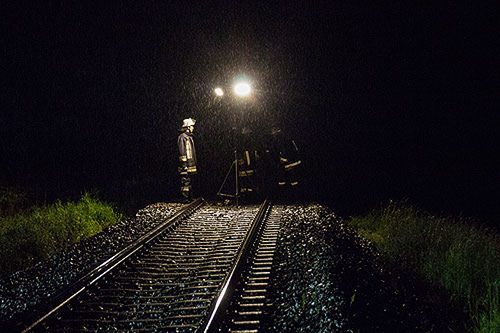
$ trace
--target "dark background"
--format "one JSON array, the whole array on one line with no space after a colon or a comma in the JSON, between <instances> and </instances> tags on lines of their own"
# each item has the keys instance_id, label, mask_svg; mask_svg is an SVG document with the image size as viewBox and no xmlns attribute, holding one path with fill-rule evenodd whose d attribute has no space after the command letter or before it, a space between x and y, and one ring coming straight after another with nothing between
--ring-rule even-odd
<instances>
[{"instance_id":1,"label":"dark background","mask_svg":"<svg viewBox=\"0 0 500 333\"><path fill-rule=\"evenodd\" d=\"M305 170L304 200L314 200L329 204L342 215L358 214L392 200L407 199L421 208L437 214L474 216L495 226L499 219L499 140L497 116L499 96L497 9L485 4L477 5L422 3L359 4L262 1L243 3L229 1L198 5L184 1L91 2L73 1L45 1L36 3L6 2L1 7L1 36L0 185L24 187L38 201L77 197L84 190L98 189L103 197L134 209L157 200L174 200L178 193L176 137L183 118L196 118L196 139L200 168L197 191L204 196L214 195L231 161L230 125L235 116L264 130L274 123L297 142L303 154ZM239 73L251 78L255 90L251 99L242 102L230 98L218 101L212 92L215 86L229 87Z\"/></svg>"}]
</instances>

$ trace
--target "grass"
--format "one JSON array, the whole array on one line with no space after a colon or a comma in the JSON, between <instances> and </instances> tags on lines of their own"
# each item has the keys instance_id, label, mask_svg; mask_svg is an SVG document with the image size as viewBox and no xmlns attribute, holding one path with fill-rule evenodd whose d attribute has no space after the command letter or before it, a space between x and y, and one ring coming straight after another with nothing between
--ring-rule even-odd
<instances>
[{"instance_id":1,"label":"grass","mask_svg":"<svg viewBox=\"0 0 500 333\"><path fill-rule=\"evenodd\" d=\"M0 217L0 276L26 267L38 261L49 258L54 253L63 249L69 245L100 232L108 226L118 222L122 217L109 205L101 202L86 192L78 202L72 202L64 203L58 202L54 204L41 207L35 207L12 216Z\"/></svg>"},{"instance_id":2,"label":"grass","mask_svg":"<svg viewBox=\"0 0 500 333\"><path fill-rule=\"evenodd\" d=\"M349 222L361 234L372 241L389 262L412 269L433 283L445 288L457 303L465 305L473 323L475 332L500 332L500 297L499 293L500 277L500 236L489 228L475 226L463 219L459 219L436 217L419 211L407 203L390 203L386 208L372 211L365 216L352 217Z\"/></svg>"}]
</instances>

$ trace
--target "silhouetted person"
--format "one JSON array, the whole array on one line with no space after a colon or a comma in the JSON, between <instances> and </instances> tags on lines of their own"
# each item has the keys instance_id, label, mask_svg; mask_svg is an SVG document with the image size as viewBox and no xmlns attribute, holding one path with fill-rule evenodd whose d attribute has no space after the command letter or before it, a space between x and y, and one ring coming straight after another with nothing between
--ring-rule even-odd
<instances>
[{"instance_id":1,"label":"silhouetted person","mask_svg":"<svg viewBox=\"0 0 500 333\"><path fill-rule=\"evenodd\" d=\"M240 186L240 193L248 195L255 194L259 191L259 184L257 183L256 168L259 156L257 150L254 140L254 132L248 127L244 127L241 132L240 141L240 149L238 159L239 182Z\"/></svg>"},{"instance_id":2,"label":"silhouetted person","mask_svg":"<svg viewBox=\"0 0 500 333\"><path fill-rule=\"evenodd\" d=\"M178 137L179 159L180 164L179 171L181 178L181 192L184 202L189 202L192 198L192 177L197 173L196 160L196 155L194 141L192 134L194 130L195 120L191 118L183 119L182 132Z\"/></svg>"},{"instance_id":3,"label":"silhouetted person","mask_svg":"<svg viewBox=\"0 0 500 333\"><path fill-rule=\"evenodd\" d=\"M298 149L295 141L286 137L278 126L273 126L271 130L269 142L265 151L266 155L266 160L267 172L266 183L270 186L269 190L272 197L279 193L281 197L286 197L290 198L296 195L298 184L299 186L299 173L301 162Z\"/></svg>"}]
</instances>

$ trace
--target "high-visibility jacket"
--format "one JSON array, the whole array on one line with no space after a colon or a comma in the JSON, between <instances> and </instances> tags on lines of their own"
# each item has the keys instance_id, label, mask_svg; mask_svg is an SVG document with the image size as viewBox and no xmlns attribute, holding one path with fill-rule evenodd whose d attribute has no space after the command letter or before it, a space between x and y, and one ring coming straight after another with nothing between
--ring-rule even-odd
<instances>
[{"instance_id":1,"label":"high-visibility jacket","mask_svg":"<svg viewBox=\"0 0 500 333\"><path fill-rule=\"evenodd\" d=\"M301 161L299 158L299 152L294 140L291 140L282 146L279 153L280 163L280 171L278 174L278 183L279 187L286 186L296 187L299 183L299 176L298 171L301 167Z\"/></svg>"},{"instance_id":2,"label":"high-visibility jacket","mask_svg":"<svg viewBox=\"0 0 500 333\"><path fill-rule=\"evenodd\" d=\"M253 150L244 150L240 155L238 159L238 173L241 185L240 192L258 192L259 186L257 179L257 165L259 157L257 151Z\"/></svg>"},{"instance_id":3,"label":"high-visibility jacket","mask_svg":"<svg viewBox=\"0 0 500 333\"><path fill-rule=\"evenodd\" d=\"M196 154L195 150L194 141L192 134L185 131L178 136L178 146L180 155L179 158L180 166L179 171L182 173L186 172L193 174L197 172L196 163Z\"/></svg>"}]
</instances>

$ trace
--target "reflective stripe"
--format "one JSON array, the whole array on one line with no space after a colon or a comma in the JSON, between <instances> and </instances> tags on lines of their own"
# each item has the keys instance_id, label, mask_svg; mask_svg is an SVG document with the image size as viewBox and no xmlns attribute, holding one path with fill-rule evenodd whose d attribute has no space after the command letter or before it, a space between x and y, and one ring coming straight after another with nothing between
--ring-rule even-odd
<instances>
[{"instance_id":1,"label":"reflective stripe","mask_svg":"<svg viewBox=\"0 0 500 333\"><path fill-rule=\"evenodd\" d=\"M292 182L291 185L292 186L294 186L298 184L299 183L297 180L296 182Z\"/></svg>"},{"instance_id":2,"label":"reflective stripe","mask_svg":"<svg viewBox=\"0 0 500 333\"><path fill-rule=\"evenodd\" d=\"M185 187L181 187L181 191L187 192L185 191L190 191L191 187L192 186L183 186Z\"/></svg>"},{"instance_id":3,"label":"reflective stripe","mask_svg":"<svg viewBox=\"0 0 500 333\"><path fill-rule=\"evenodd\" d=\"M192 153L192 149L190 141L187 138L186 141L186 155L188 159L192 159L193 158Z\"/></svg>"},{"instance_id":4,"label":"reflective stripe","mask_svg":"<svg viewBox=\"0 0 500 333\"><path fill-rule=\"evenodd\" d=\"M183 155L179 157L179 160L182 162L187 162L187 158L186 155Z\"/></svg>"},{"instance_id":5,"label":"reflective stripe","mask_svg":"<svg viewBox=\"0 0 500 333\"><path fill-rule=\"evenodd\" d=\"M188 167L187 170L187 172L196 172L197 171L196 166L191 166L193 167Z\"/></svg>"},{"instance_id":6,"label":"reflective stripe","mask_svg":"<svg viewBox=\"0 0 500 333\"><path fill-rule=\"evenodd\" d=\"M285 169L291 168L300 164L301 164L301 163L300 159L299 161L286 165L285 164Z\"/></svg>"},{"instance_id":7,"label":"reflective stripe","mask_svg":"<svg viewBox=\"0 0 500 333\"><path fill-rule=\"evenodd\" d=\"M250 156L248 151L245 151L245 155L247 160L247 165L250 165Z\"/></svg>"},{"instance_id":8,"label":"reflective stripe","mask_svg":"<svg viewBox=\"0 0 500 333\"><path fill-rule=\"evenodd\" d=\"M244 171L240 171L239 174L240 177L250 176L254 174L255 170L246 170Z\"/></svg>"},{"instance_id":9,"label":"reflective stripe","mask_svg":"<svg viewBox=\"0 0 500 333\"><path fill-rule=\"evenodd\" d=\"M277 183L281 186L286 185L286 182L279 182Z\"/></svg>"},{"instance_id":10,"label":"reflective stripe","mask_svg":"<svg viewBox=\"0 0 500 333\"><path fill-rule=\"evenodd\" d=\"M283 162L284 163L289 161L287 159L280 156L280 162Z\"/></svg>"}]
</instances>

